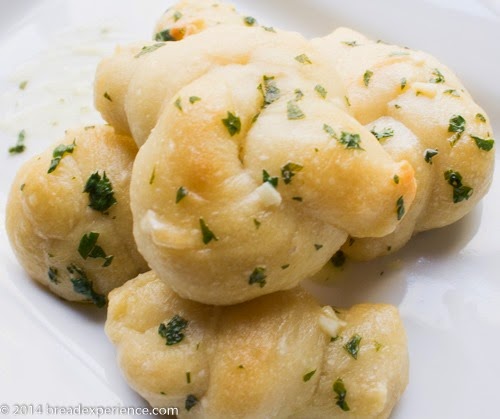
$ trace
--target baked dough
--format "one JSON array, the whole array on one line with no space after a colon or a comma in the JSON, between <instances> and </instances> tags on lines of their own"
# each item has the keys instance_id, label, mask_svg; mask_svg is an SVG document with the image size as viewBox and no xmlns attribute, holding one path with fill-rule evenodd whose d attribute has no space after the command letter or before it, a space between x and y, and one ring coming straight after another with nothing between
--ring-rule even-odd
<instances>
[{"instance_id":1,"label":"baked dough","mask_svg":"<svg viewBox=\"0 0 500 419\"><path fill-rule=\"evenodd\" d=\"M251 26L258 24L253 17L242 17L232 4L210 0L181 0L167 10L158 21L155 27L153 38L157 41L178 41L186 37L202 31L210 27L222 24L244 25Z\"/></svg>"},{"instance_id":2,"label":"baked dough","mask_svg":"<svg viewBox=\"0 0 500 419\"><path fill-rule=\"evenodd\" d=\"M380 141L385 150L397 161L406 160L414 167L417 181L417 194L413 205L405 218L392 234L380 239L350 239L342 249L351 257L357 259L370 259L399 249L416 233L454 223L472 210L487 192L491 183L494 164L494 150L491 125L485 111L479 107L453 72L433 57L423 52L371 40L359 33L347 28L338 28L331 35L311 41L317 50L335 60L335 66L345 88L352 115L380 137Z\"/></svg>"},{"instance_id":3,"label":"baked dough","mask_svg":"<svg viewBox=\"0 0 500 419\"><path fill-rule=\"evenodd\" d=\"M116 101L108 102L108 112L117 103L124 103L127 123L140 145L147 136L134 165L131 188L131 205L134 216L134 233L139 249L151 266L182 297L209 304L234 304L268 293L294 287L301 280L319 270L337 250L348 234L369 237L386 235L394 229L403 214L398 212L398 203L409 208L415 192L413 170L406 162L394 163L371 134L345 111L344 92L331 73L335 70L297 34L231 25L219 25L177 42L170 42L137 58L138 50L124 50L100 64L95 91L101 92L112 83L110 75L121 72L127 57L133 62L141 61ZM174 67L186 69L175 72Z\"/></svg>"},{"instance_id":4,"label":"baked dough","mask_svg":"<svg viewBox=\"0 0 500 419\"><path fill-rule=\"evenodd\" d=\"M103 126L67 130L65 139L25 163L18 172L11 188L6 213L6 228L13 249L21 265L33 279L48 287L52 292L70 301L90 301L100 306L104 305L109 291L148 269L147 265L136 249L132 234L132 218L129 201L129 188L132 164L138 148L130 137L116 135L111 127ZM48 174L49 166L54 169Z\"/></svg>"},{"instance_id":5,"label":"baked dough","mask_svg":"<svg viewBox=\"0 0 500 419\"><path fill-rule=\"evenodd\" d=\"M128 383L154 407L178 407L180 417L215 418L387 418L408 382L408 357L405 332L396 308L382 304L371 305L367 304L357 305L348 310L334 310L329 306L321 307L302 288L280 292L230 307L207 306L180 298L151 271L132 280L110 294L106 332L118 350L118 361Z\"/></svg>"}]
</instances>

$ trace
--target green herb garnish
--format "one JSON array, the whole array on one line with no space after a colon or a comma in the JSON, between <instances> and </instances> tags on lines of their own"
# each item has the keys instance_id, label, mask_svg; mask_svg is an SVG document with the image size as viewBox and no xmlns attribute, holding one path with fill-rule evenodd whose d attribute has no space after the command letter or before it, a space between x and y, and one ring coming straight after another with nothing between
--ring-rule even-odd
<instances>
[{"instance_id":1,"label":"green herb garnish","mask_svg":"<svg viewBox=\"0 0 500 419\"><path fill-rule=\"evenodd\" d=\"M302 111L294 101L288 101L287 104L287 116L289 120L296 120L305 118L305 114Z\"/></svg>"},{"instance_id":2,"label":"green herb garnish","mask_svg":"<svg viewBox=\"0 0 500 419\"><path fill-rule=\"evenodd\" d=\"M486 122L486 119L484 115L480 113L477 113L475 116L475 118L484 123Z\"/></svg>"},{"instance_id":3,"label":"green herb garnish","mask_svg":"<svg viewBox=\"0 0 500 419\"><path fill-rule=\"evenodd\" d=\"M112 99L108 93L109 92L104 92L104 98L112 102Z\"/></svg>"},{"instance_id":4,"label":"green herb garnish","mask_svg":"<svg viewBox=\"0 0 500 419\"><path fill-rule=\"evenodd\" d=\"M261 92L263 96L264 102L261 108L264 108L280 98L280 90L277 86L275 81L275 77L263 75L263 83L259 84L258 88Z\"/></svg>"},{"instance_id":5,"label":"green herb garnish","mask_svg":"<svg viewBox=\"0 0 500 419\"><path fill-rule=\"evenodd\" d=\"M183 110L181 102L181 98L179 97L174 101L174 105L179 111L183 112Z\"/></svg>"},{"instance_id":6,"label":"green herb garnish","mask_svg":"<svg viewBox=\"0 0 500 419\"><path fill-rule=\"evenodd\" d=\"M261 225L261 221L257 220L259 219L253 218L253 221L256 229L259 229Z\"/></svg>"},{"instance_id":7,"label":"green herb garnish","mask_svg":"<svg viewBox=\"0 0 500 419\"><path fill-rule=\"evenodd\" d=\"M57 167L64 156L65 154L69 153L73 153L74 149L76 146L76 144L74 140L72 144L66 145L62 144L56 147L53 151L53 159L52 159L47 173L52 173Z\"/></svg>"},{"instance_id":8,"label":"green herb garnish","mask_svg":"<svg viewBox=\"0 0 500 419\"><path fill-rule=\"evenodd\" d=\"M444 172L444 177L447 182L453 187L453 202L458 203L464 200L468 200L472 196L473 192L473 188L462 184L462 177L460 173L450 169Z\"/></svg>"},{"instance_id":9,"label":"green herb garnish","mask_svg":"<svg viewBox=\"0 0 500 419\"><path fill-rule=\"evenodd\" d=\"M297 56L296 55L295 60L302 64L312 64L311 60L309 58L306 54L301 54Z\"/></svg>"},{"instance_id":10,"label":"green herb garnish","mask_svg":"<svg viewBox=\"0 0 500 419\"><path fill-rule=\"evenodd\" d=\"M186 372L186 380L189 385L191 382L191 374L188 370L188 372Z\"/></svg>"},{"instance_id":11,"label":"green herb garnish","mask_svg":"<svg viewBox=\"0 0 500 419\"><path fill-rule=\"evenodd\" d=\"M175 202L176 204L180 202L183 198L187 196L189 192L184 186L180 186L176 193L176 198Z\"/></svg>"},{"instance_id":12,"label":"green herb garnish","mask_svg":"<svg viewBox=\"0 0 500 419\"><path fill-rule=\"evenodd\" d=\"M176 22L180 19L181 19L183 15L182 14L181 12L177 11L175 11L173 15L174 21L175 22Z\"/></svg>"},{"instance_id":13,"label":"green herb garnish","mask_svg":"<svg viewBox=\"0 0 500 419\"><path fill-rule=\"evenodd\" d=\"M263 170L262 175L263 183L267 182L271 184L274 188L277 188L279 178L277 177L271 177L269 173L265 170Z\"/></svg>"},{"instance_id":14,"label":"green herb garnish","mask_svg":"<svg viewBox=\"0 0 500 419\"><path fill-rule=\"evenodd\" d=\"M363 80L366 87L368 87L369 84L372 76L373 76L373 72L370 70L366 70L363 76Z\"/></svg>"},{"instance_id":15,"label":"green herb garnish","mask_svg":"<svg viewBox=\"0 0 500 419\"><path fill-rule=\"evenodd\" d=\"M359 334L354 334L347 343L343 346L346 351L355 359L357 359L359 351L359 345L362 338Z\"/></svg>"},{"instance_id":16,"label":"green herb garnish","mask_svg":"<svg viewBox=\"0 0 500 419\"><path fill-rule=\"evenodd\" d=\"M466 123L465 119L460 115L454 115L449 121L449 123L448 132L452 132L456 133L461 134L464 132Z\"/></svg>"},{"instance_id":17,"label":"green herb garnish","mask_svg":"<svg viewBox=\"0 0 500 419\"><path fill-rule=\"evenodd\" d=\"M336 405L338 406L344 411L349 411L350 409L346 401L345 400L347 392L344 384L342 379L338 378L334 383L333 386L333 390L337 395L336 400L337 398Z\"/></svg>"},{"instance_id":18,"label":"green herb garnish","mask_svg":"<svg viewBox=\"0 0 500 419\"><path fill-rule=\"evenodd\" d=\"M287 269L290 265L291 264L284 264L286 265L282 265L281 268L283 270Z\"/></svg>"},{"instance_id":19,"label":"green herb garnish","mask_svg":"<svg viewBox=\"0 0 500 419\"><path fill-rule=\"evenodd\" d=\"M217 241L219 240L217 236L210 230L208 226L205 222L203 218L200 218L199 221L202 234L202 240L204 244L208 244L211 240Z\"/></svg>"},{"instance_id":20,"label":"green herb garnish","mask_svg":"<svg viewBox=\"0 0 500 419\"><path fill-rule=\"evenodd\" d=\"M158 334L162 337L166 339L166 345L171 346L180 342L185 338L184 332L189 322L177 314L170 319L166 325L163 323L160 324L158 330Z\"/></svg>"},{"instance_id":21,"label":"green herb garnish","mask_svg":"<svg viewBox=\"0 0 500 419\"><path fill-rule=\"evenodd\" d=\"M60 282L58 278L58 269L54 267L50 266L48 270L48 277L51 282L55 284L61 283Z\"/></svg>"},{"instance_id":22,"label":"green herb garnish","mask_svg":"<svg viewBox=\"0 0 500 419\"><path fill-rule=\"evenodd\" d=\"M104 264L101 266L105 267L109 266L112 262L114 256L110 255L108 256L105 251L101 247L97 245L97 241L100 234L95 232L91 232L83 235L81 239L79 244L78 251L81 257L86 260L88 258L104 258Z\"/></svg>"},{"instance_id":23,"label":"green herb garnish","mask_svg":"<svg viewBox=\"0 0 500 419\"><path fill-rule=\"evenodd\" d=\"M400 83L400 87L402 91L406 86L407 84L407 79L405 78L401 78Z\"/></svg>"},{"instance_id":24,"label":"green herb garnish","mask_svg":"<svg viewBox=\"0 0 500 419\"><path fill-rule=\"evenodd\" d=\"M447 94L454 97L460 97L459 93L454 89L448 89L443 92L445 94Z\"/></svg>"},{"instance_id":25,"label":"green herb garnish","mask_svg":"<svg viewBox=\"0 0 500 419\"><path fill-rule=\"evenodd\" d=\"M247 26L254 26L257 22L257 21L254 17L250 16L248 16L243 18L244 22Z\"/></svg>"},{"instance_id":26,"label":"green herb garnish","mask_svg":"<svg viewBox=\"0 0 500 419\"><path fill-rule=\"evenodd\" d=\"M166 45L164 42L160 42L149 46L146 46L142 47L141 51L134 58L138 58L146 54L153 52L158 49ZM166 37L168 31L168 36L170 36L170 34L169 30L166 30L159 33L155 35L155 40L160 41L158 40L166 41L170 40L174 40L173 38L171 39L163 39L164 34ZM160 37L160 39L157 38Z\"/></svg>"},{"instance_id":27,"label":"green herb garnish","mask_svg":"<svg viewBox=\"0 0 500 419\"><path fill-rule=\"evenodd\" d=\"M20 90L25 90L28 84L28 80L23 80L25 81L20 82L18 87L19 87Z\"/></svg>"},{"instance_id":28,"label":"green herb garnish","mask_svg":"<svg viewBox=\"0 0 500 419\"><path fill-rule=\"evenodd\" d=\"M360 135L358 134L349 133L345 132L342 132L341 135L340 139L338 141L345 146L346 149L355 149L364 150L360 145L360 140L361 142Z\"/></svg>"},{"instance_id":29,"label":"green herb garnish","mask_svg":"<svg viewBox=\"0 0 500 419\"><path fill-rule=\"evenodd\" d=\"M290 184L294 176L303 169L303 166L299 164L291 162L290 162L281 168L281 173L283 180L285 184Z\"/></svg>"},{"instance_id":30,"label":"green herb garnish","mask_svg":"<svg viewBox=\"0 0 500 419\"><path fill-rule=\"evenodd\" d=\"M294 90L295 96L295 101L299 101L303 98L304 94L300 89L296 89Z\"/></svg>"},{"instance_id":31,"label":"green herb garnish","mask_svg":"<svg viewBox=\"0 0 500 419\"><path fill-rule=\"evenodd\" d=\"M315 249L316 251L320 250L323 246L322 244L314 244Z\"/></svg>"},{"instance_id":32,"label":"green herb garnish","mask_svg":"<svg viewBox=\"0 0 500 419\"><path fill-rule=\"evenodd\" d=\"M149 184L152 185L154 182L156 174L156 166L154 166L154 167L149 180Z\"/></svg>"},{"instance_id":33,"label":"green herb garnish","mask_svg":"<svg viewBox=\"0 0 500 419\"><path fill-rule=\"evenodd\" d=\"M201 100L201 98L196 96L191 96L189 97L189 101L192 105L193 104Z\"/></svg>"},{"instance_id":34,"label":"green herb garnish","mask_svg":"<svg viewBox=\"0 0 500 419\"><path fill-rule=\"evenodd\" d=\"M340 42L348 46L352 47L359 46L359 45L356 40L352 41L344 41Z\"/></svg>"},{"instance_id":35,"label":"green herb garnish","mask_svg":"<svg viewBox=\"0 0 500 419\"><path fill-rule=\"evenodd\" d=\"M266 282L265 278L267 277L266 272L266 268L264 267L256 267L250 275L248 281L249 285L258 284L261 288L265 286Z\"/></svg>"},{"instance_id":36,"label":"green herb garnish","mask_svg":"<svg viewBox=\"0 0 500 419\"><path fill-rule=\"evenodd\" d=\"M380 131L376 131L374 126L374 128L369 131L376 137L378 141L394 136L394 130L391 128L385 128Z\"/></svg>"},{"instance_id":37,"label":"green herb garnish","mask_svg":"<svg viewBox=\"0 0 500 419\"><path fill-rule=\"evenodd\" d=\"M314 375L316 371L316 370L317 369L313 370L307 373L303 376L303 380L304 382L308 382Z\"/></svg>"},{"instance_id":38,"label":"green herb garnish","mask_svg":"<svg viewBox=\"0 0 500 419\"><path fill-rule=\"evenodd\" d=\"M70 274L75 276L70 278L70 280L73 285L73 290L78 293L86 297L98 307L100 308L104 306L107 301L106 296L98 293L93 289L93 283L87 277L84 271L80 268L73 264L69 266L68 265L67 269Z\"/></svg>"},{"instance_id":39,"label":"green herb garnish","mask_svg":"<svg viewBox=\"0 0 500 419\"><path fill-rule=\"evenodd\" d=\"M432 164L432 158L438 154L439 153L437 149L426 149L424 153L424 159L426 163Z\"/></svg>"},{"instance_id":40,"label":"green herb garnish","mask_svg":"<svg viewBox=\"0 0 500 419\"><path fill-rule=\"evenodd\" d=\"M485 151L489 151L493 148L494 144L494 139L485 139L472 135L471 136L471 137L475 142L478 148L483 150Z\"/></svg>"},{"instance_id":41,"label":"green herb garnish","mask_svg":"<svg viewBox=\"0 0 500 419\"><path fill-rule=\"evenodd\" d=\"M397 174L393 176L393 180L395 184L399 184L400 180L399 176Z\"/></svg>"},{"instance_id":42,"label":"green herb garnish","mask_svg":"<svg viewBox=\"0 0 500 419\"><path fill-rule=\"evenodd\" d=\"M18 136L17 141L15 146L9 148L9 150L8 150L10 154L19 154L23 152L24 152L26 147L24 143L25 139L25 130L21 130L18 134Z\"/></svg>"},{"instance_id":43,"label":"green herb garnish","mask_svg":"<svg viewBox=\"0 0 500 419\"><path fill-rule=\"evenodd\" d=\"M102 178L98 171L90 176L87 181L83 192L89 194L89 207L97 211L104 212L117 203L116 199L115 199L112 185L110 181L107 177L104 170Z\"/></svg>"},{"instance_id":44,"label":"green herb garnish","mask_svg":"<svg viewBox=\"0 0 500 419\"><path fill-rule=\"evenodd\" d=\"M396 204L397 219L400 220L402 219L405 213L405 209L403 196L400 196L397 201Z\"/></svg>"},{"instance_id":45,"label":"green herb garnish","mask_svg":"<svg viewBox=\"0 0 500 419\"><path fill-rule=\"evenodd\" d=\"M227 129L230 135L231 136L235 136L234 135L239 133L241 129L241 122L239 117L228 111L227 114L227 118L223 119L222 120L222 121L224 125Z\"/></svg>"},{"instance_id":46,"label":"green herb garnish","mask_svg":"<svg viewBox=\"0 0 500 419\"><path fill-rule=\"evenodd\" d=\"M445 81L445 79L442 73L436 68L435 68L432 73L433 77L429 80L429 82L434 83L444 83Z\"/></svg>"},{"instance_id":47,"label":"green herb garnish","mask_svg":"<svg viewBox=\"0 0 500 419\"><path fill-rule=\"evenodd\" d=\"M318 95L324 99L326 98L327 94L327 90L322 86L318 84L317 84L314 89L318 94Z\"/></svg>"}]
</instances>

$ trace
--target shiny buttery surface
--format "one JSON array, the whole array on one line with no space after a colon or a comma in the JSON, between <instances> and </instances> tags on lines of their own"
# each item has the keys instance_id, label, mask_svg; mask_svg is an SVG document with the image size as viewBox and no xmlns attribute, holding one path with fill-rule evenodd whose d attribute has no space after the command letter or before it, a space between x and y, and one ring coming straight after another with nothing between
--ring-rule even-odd
<instances>
[{"instance_id":1,"label":"shiny buttery surface","mask_svg":"<svg viewBox=\"0 0 500 419\"><path fill-rule=\"evenodd\" d=\"M171 2L155 0L143 1L136 0L97 2L26 0L0 3L0 93L0 158L2 174L0 181L0 372L1 402L70 405L140 406L145 403L126 386L116 365L113 348L103 333L105 311L64 302L29 280L14 258L7 241L4 224L5 201L15 171L30 156L41 151L61 136L65 128L80 124L91 125L101 120L92 107L91 89L94 69L99 58L112 52L114 44L149 37L156 19ZM328 267L307 285L324 303L346 306L359 302L388 302L399 306L408 334L411 360L410 385L393 415L395 419L497 417L497 378L500 374L500 362L494 351L500 346L500 218L500 175L497 171L490 193L471 214L453 226L419 235L397 254L368 263L347 263L342 272ZM492 0L455 2L444 0L401 2L394 0L348 2L320 0L235 1L241 12L257 17L260 22L314 36L325 35L338 26L350 26L372 37L430 52L453 69L490 117L496 134L500 132L500 89L498 85L500 22L498 2ZM22 129L26 130L26 152L13 156L7 153ZM23 91L17 87L26 79L28 83Z\"/></svg>"}]
</instances>

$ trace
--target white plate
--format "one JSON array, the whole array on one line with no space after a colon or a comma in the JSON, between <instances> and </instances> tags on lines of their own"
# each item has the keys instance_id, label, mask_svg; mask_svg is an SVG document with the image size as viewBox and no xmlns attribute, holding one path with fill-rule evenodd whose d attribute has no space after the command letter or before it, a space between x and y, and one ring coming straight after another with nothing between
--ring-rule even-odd
<instances>
[{"instance_id":1,"label":"white plate","mask_svg":"<svg viewBox=\"0 0 500 419\"><path fill-rule=\"evenodd\" d=\"M21 269L10 250L4 227L4 208L9 187L18 166L61 136L65 128L77 124L89 125L100 120L92 106L91 89L94 67L101 57L111 53L114 43L149 38L155 20L171 2L156 0L77 1L19 0L0 3L0 93L0 164L2 171L0 182L0 403L61 406L87 405L92 406L144 406L145 402L129 389L116 366L114 350L103 333L104 311L63 302L32 282ZM469 216L452 226L416 236L400 253L368 263L348 265L340 278L327 287L320 283L308 284L325 303L348 305L358 302L391 302L399 307L407 329L411 359L410 385L393 414L394 419L441 419L498 418L497 400L500 359L496 352L500 346L500 181L498 171L490 193ZM340 25L353 27L373 37L431 52L455 70L476 99L487 110L497 135L500 131L499 47L500 31L499 4L498 0L468 1L435 0L431 2L310 0L241 1L234 2L243 11L267 24L300 31L308 36L323 35ZM7 152L22 128L26 130L27 152L10 157ZM26 90L17 88L23 80L29 80Z\"/></svg>"}]
</instances>

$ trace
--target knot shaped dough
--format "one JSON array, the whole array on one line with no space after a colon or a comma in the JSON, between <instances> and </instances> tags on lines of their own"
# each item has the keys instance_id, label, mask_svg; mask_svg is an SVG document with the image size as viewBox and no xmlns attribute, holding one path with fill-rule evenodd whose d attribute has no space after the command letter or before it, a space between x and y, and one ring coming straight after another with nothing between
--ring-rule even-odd
<instances>
[{"instance_id":1,"label":"knot shaped dough","mask_svg":"<svg viewBox=\"0 0 500 419\"><path fill-rule=\"evenodd\" d=\"M32 158L20 168L12 185L6 211L6 229L14 251L20 263L31 277L49 288L54 293L70 301L91 301L98 305L103 305L108 292L147 269L147 265L136 248L132 233L132 217L129 200L129 189L132 164L138 149L131 138L114 134L113 127L97 126L68 130L62 142L53 145L40 155ZM83 192L88 181L95 172L99 175L101 183L106 175L116 202L103 212L90 207L89 194ZM55 170L48 174L54 150L60 144L74 149L64 153ZM83 236L89 237L88 245L81 249L86 258L81 255L79 250Z\"/></svg>"},{"instance_id":2,"label":"knot shaped dough","mask_svg":"<svg viewBox=\"0 0 500 419\"><path fill-rule=\"evenodd\" d=\"M160 118L146 143L142 146L134 164L131 188L131 205L134 218L134 233L138 247L152 268L183 297L210 304L233 304L272 292L293 287L301 280L319 270L346 239L347 234L372 237L386 235L394 229L402 215L401 207L410 206L415 192L413 170L406 162L394 163L372 135L338 105L335 86L331 87L331 67L323 65L315 53L293 43L276 50L267 48L253 51L255 57L273 56L242 64L229 64L215 67L179 90L163 104ZM221 45L225 30L232 34L265 30L224 26L207 30L175 44L177 50L216 37ZM156 73L162 73L162 62L171 63L166 45L150 53ZM303 50L311 64L295 59ZM326 86L327 96L318 93L318 85ZM154 74L142 81L147 86Z\"/></svg>"},{"instance_id":3,"label":"knot shaped dough","mask_svg":"<svg viewBox=\"0 0 500 419\"><path fill-rule=\"evenodd\" d=\"M209 306L182 299L151 271L138 277L111 293L105 330L108 336L117 347L119 364L129 384L154 407L178 407L179 417L208 418L335 418L339 417L387 418L408 382L408 357L405 332L396 308L386 305L357 305L348 310L337 310L337 316L331 307L321 307L302 288L280 292L244 303L228 307ZM181 335L171 336L170 346L158 332L161 324L169 334L169 322L175 318ZM356 359L345 348L357 335L359 339ZM334 385L341 380L345 389L344 403L340 403Z\"/></svg>"},{"instance_id":4,"label":"knot shaped dough","mask_svg":"<svg viewBox=\"0 0 500 419\"><path fill-rule=\"evenodd\" d=\"M467 214L487 192L491 183L494 165L494 150L491 125L485 112L477 105L453 72L433 57L423 52L371 40L356 32L346 28L339 28L327 37L314 39L312 43L317 50L335 61L336 77L340 76L348 98L352 115L380 138L380 142L386 151L397 161L406 160L414 167L417 181L417 193L412 207L393 233L383 238L350 239L343 249L349 256L359 259L368 259L400 249L415 233L451 224Z\"/></svg>"}]
</instances>

